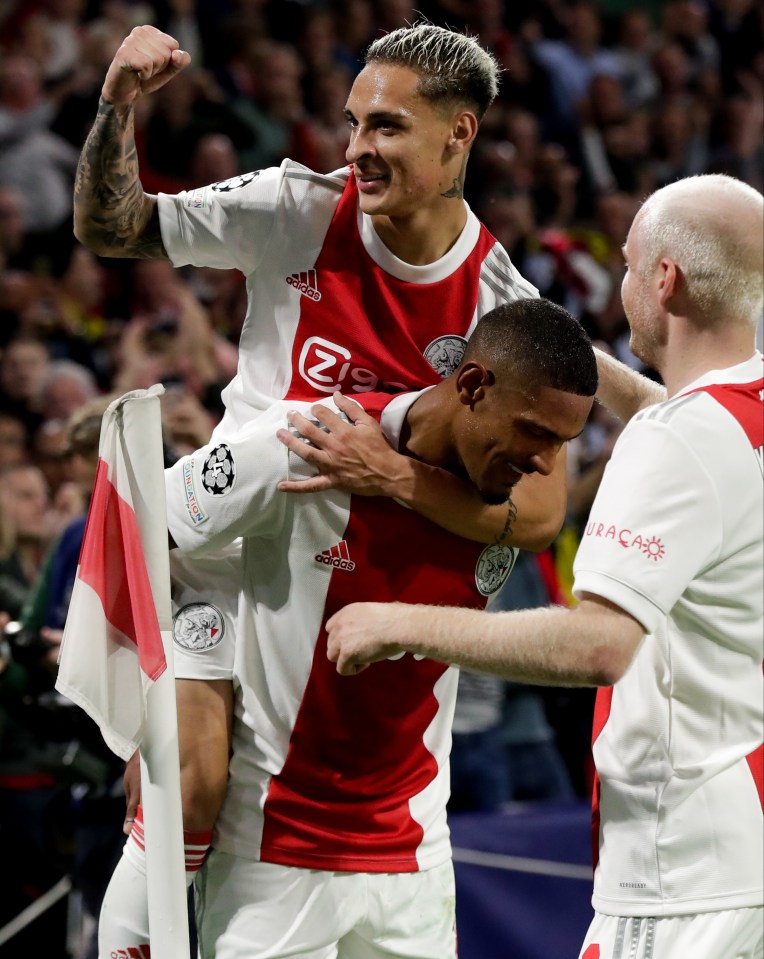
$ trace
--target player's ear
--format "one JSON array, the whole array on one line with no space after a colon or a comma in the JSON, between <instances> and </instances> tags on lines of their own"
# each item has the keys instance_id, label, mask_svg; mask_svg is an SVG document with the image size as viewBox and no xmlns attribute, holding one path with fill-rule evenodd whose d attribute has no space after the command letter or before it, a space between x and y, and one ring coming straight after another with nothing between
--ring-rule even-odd
<instances>
[{"instance_id":1,"label":"player's ear","mask_svg":"<svg viewBox=\"0 0 764 959\"><path fill-rule=\"evenodd\" d=\"M671 305L672 301L683 288L683 276L675 261L665 256L660 262L659 266L661 271L658 292L658 299L662 308L671 311Z\"/></svg>"},{"instance_id":2,"label":"player's ear","mask_svg":"<svg viewBox=\"0 0 764 959\"><path fill-rule=\"evenodd\" d=\"M478 119L472 111L462 110L453 115L450 135L446 150L452 155L466 154L470 150L478 131Z\"/></svg>"},{"instance_id":3,"label":"player's ear","mask_svg":"<svg viewBox=\"0 0 764 959\"><path fill-rule=\"evenodd\" d=\"M473 361L463 365L456 373L456 384L460 403L473 408L475 404L485 398L487 388L493 385L494 379L493 373L483 365Z\"/></svg>"}]
</instances>

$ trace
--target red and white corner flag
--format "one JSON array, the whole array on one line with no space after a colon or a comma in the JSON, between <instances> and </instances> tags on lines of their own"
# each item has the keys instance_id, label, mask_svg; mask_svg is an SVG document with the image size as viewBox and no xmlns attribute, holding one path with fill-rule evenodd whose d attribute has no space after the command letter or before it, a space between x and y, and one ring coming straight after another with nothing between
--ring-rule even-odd
<instances>
[{"instance_id":1,"label":"red and white corner flag","mask_svg":"<svg viewBox=\"0 0 764 959\"><path fill-rule=\"evenodd\" d=\"M184 860L176 700L172 660L172 622L163 453L159 396L165 391L160 384L147 389L130 392L111 403L103 416L99 450L99 465L62 644L56 688L79 705L96 721L109 748L127 760L140 745L141 793L144 819L151 952L162 959L189 959L189 939Z\"/></svg>"},{"instance_id":2,"label":"red and white corner flag","mask_svg":"<svg viewBox=\"0 0 764 959\"><path fill-rule=\"evenodd\" d=\"M155 431L147 428L146 418L160 417L157 390L136 391L113 401L104 414L101 430L98 468L63 638L56 688L89 714L100 728L108 747L127 761L141 743L146 725L146 698L149 689L167 667L157 610L136 511L136 500L154 516L149 520L166 530L163 488L153 491L144 484L156 475L156 458L162 470L161 431L158 445L147 442Z\"/></svg>"}]
</instances>

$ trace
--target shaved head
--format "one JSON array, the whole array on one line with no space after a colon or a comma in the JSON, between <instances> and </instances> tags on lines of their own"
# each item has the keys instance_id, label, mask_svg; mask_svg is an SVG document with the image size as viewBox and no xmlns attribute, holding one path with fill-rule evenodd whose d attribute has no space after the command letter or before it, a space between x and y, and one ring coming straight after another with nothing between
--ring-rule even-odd
<instances>
[{"instance_id":1,"label":"shaved head","mask_svg":"<svg viewBox=\"0 0 764 959\"><path fill-rule=\"evenodd\" d=\"M686 178L660 189L649 197L636 216L633 227L642 248L641 269L647 274L664 256L672 259L682 273L694 321L703 327L733 321L755 326L760 318L764 301L763 277L764 249L764 199L761 193L743 182L720 173Z\"/></svg>"}]
</instances>

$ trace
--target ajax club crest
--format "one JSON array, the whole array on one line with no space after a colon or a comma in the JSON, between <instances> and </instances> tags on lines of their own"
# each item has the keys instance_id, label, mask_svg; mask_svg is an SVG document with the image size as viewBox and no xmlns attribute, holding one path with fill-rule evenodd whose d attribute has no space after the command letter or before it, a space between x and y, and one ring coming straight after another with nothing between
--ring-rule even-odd
<instances>
[{"instance_id":1,"label":"ajax club crest","mask_svg":"<svg viewBox=\"0 0 764 959\"><path fill-rule=\"evenodd\" d=\"M174 617L173 632L174 642L183 649L193 652L204 652L218 646L224 636L224 622L221 614L212 604L200 603L194 603L183 606Z\"/></svg>"},{"instance_id":2,"label":"ajax club crest","mask_svg":"<svg viewBox=\"0 0 764 959\"><path fill-rule=\"evenodd\" d=\"M461 361L467 342L466 338L456 335L446 335L433 340L427 347L423 353L424 357L440 377L444 378L451 374L458 366Z\"/></svg>"},{"instance_id":3,"label":"ajax club crest","mask_svg":"<svg viewBox=\"0 0 764 959\"><path fill-rule=\"evenodd\" d=\"M500 588L508 578L513 568L517 558L518 550L505 546L494 544L485 548L479 556L475 570L475 579L478 590L483 596L490 596Z\"/></svg>"}]
</instances>

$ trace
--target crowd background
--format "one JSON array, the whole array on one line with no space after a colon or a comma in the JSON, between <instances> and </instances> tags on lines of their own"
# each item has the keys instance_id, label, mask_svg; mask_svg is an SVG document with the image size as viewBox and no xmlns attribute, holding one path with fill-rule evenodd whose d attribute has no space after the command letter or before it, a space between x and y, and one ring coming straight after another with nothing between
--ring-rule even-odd
<instances>
[{"instance_id":1,"label":"crowd background","mask_svg":"<svg viewBox=\"0 0 764 959\"><path fill-rule=\"evenodd\" d=\"M55 659L92 480L101 413L112 396L161 381L167 388L162 409L167 459L203 445L221 414L220 391L234 374L245 303L244 279L236 272L172 268L169 262L99 260L75 241L71 228L73 180L79 151L93 122L104 74L123 37L137 24L150 22L176 37L193 58L192 66L136 108L136 131L142 181L148 192L175 192L293 159L323 173L342 166L348 130L341 111L367 45L380 33L421 17L470 32L495 54L503 69L499 96L483 122L467 171L466 199L528 280L578 317L596 342L636 368L620 299L622 241L644 195L682 176L722 171L764 188L764 6L752 0L513 0L325 0L101 0L0 0L0 621L21 621L0 664L0 840L6 864L0 891L0 927L64 874L72 874L82 907L74 924L65 902L1 949L1 956L94 956L82 919L90 923L119 848L123 806L119 768L86 721L52 693ZM584 690L535 690L464 675L455 724L453 809L493 809L509 802L585 796L590 786L589 736L593 694ZM502 597L503 609L570 601L570 569L577 540L619 427L602 408L596 406L586 430L569 450L569 516L551 551L523 556Z\"/></svg>"}]
</instances>

